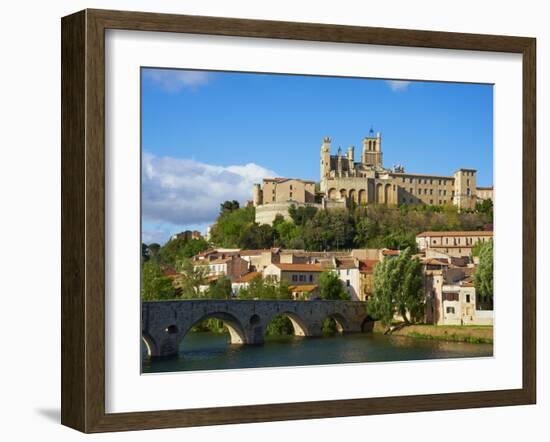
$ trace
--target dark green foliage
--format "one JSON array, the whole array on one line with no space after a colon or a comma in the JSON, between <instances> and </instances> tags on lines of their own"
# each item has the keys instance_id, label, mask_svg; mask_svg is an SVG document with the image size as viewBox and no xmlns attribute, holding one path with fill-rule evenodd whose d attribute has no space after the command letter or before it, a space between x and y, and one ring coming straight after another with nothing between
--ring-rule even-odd
<instances>
[{"instance_id":1,"label":"dark green foliage","mask_svg":"<svg viewBox=\"0 0 550 442\"><path fill-rule=\"evenodd\" d=\"M254 224L255 216L255 207L246 207L224 212L218 217L218 219L210 233L210 240L215 246L232 248L239 247L239 241L242 233L246 226Z\"/></svg>"},{"instance_id":2,"label":"dark green foliage","mask_svg":"<svg viewBox=\"0 0 550 442\"><path fill-rule=\"evenodd\" d=\"M312 206L300 207L296 207L295 205L291 205L288 211L290 216L295 224L301 226L305 225L306 223L314 217L317 212L317 208Z\"/></svg>"},{"instance_id":3,"label":"dark green foliage","mask_svg":"<svg viewBox=\"0 0 550 442\"><path fill-rule=\"evenodd\" d=\"M240 234L237 243L237 247L245 249L263 249L273 247L275 233L272 227L265 224L259 225L256 223L250 223L245 225Z\"/></svg>"},{"instance_id":4,"label":"dark green foliage","mask_svg":"<svg viewBox=\"0 0 550 442\"><path fill-rule=\"evenodd\" d=\"M239 209L240 206L238 201L234 200L230 201L228 200L220 204L220 214L228 213L233 211Z\"/></svg>"},{"instance_id":5,"label":"dark green foliage","mask_svg":"<svg viewBox=\"0 0 550 442\"><path fill-rule=\"evenodd\" d=\"M325 334L333 334L338 333L338 326L335 320L334 319L329 317L324 320L322 326L322 333Z\"/></svg>"},{"instance_id":6,"label":"dark green foliage","mask_svg":"<svg viewBox=\"0 0 550 442\"><path fill-rule=\"evenodd\" d=\"M492 304L493 298L493 241L489 241L482 244L479 251L479 264L476 269L474 275L474 283L476 290L476 295L484 302Z\"/></svg>"},{"instance_id":7,"label":"dark green foliage","mask_svg":"<svg viewBox=\"0 0 550 442\"><path fill-rule=\"evenodd\" d=\"M177 238L168 241L165 245L158 250L158 261L166 265L175 266L177 261L186 258L190 258L200 252L207 249L209 245L205 239L193 239Z\"/></svg>"},{"instance_id":8,"label":"dark green foliage","mask_svg":"<svg viewBox=\"0 0 550 442\"><path fill-rule=\"evenodd\" d=\"M141 292L141 299L145 301L168 299L171 299L175 297L175 291L171 279L165 276L157 263L149 260L149 261L143 263L142 269Z\"/></svg>"},{"instance_id":9,"label":"dark green foliage","mask_svg":"<svg viewBox=\"0 0 550 442\"><path fill-rule=\"evenodd\" d=\"M283 315L278 315L273 318L270 322L266 328L266 336L275 336L294 335L294 329L292 323L289 318Z\"/></svg>"},{"instance_id":10,"label":"dark green foliage","mask_svg":"<svg viewBox=\"0 0 550 442\"><path fill-rule=\"evenodd\" d=\"M210 284L204 295L205 298L210 299L231 299L232 295L232 291L231 280L223 275Z\"/></svg>"},{"instance_id":11,"label":"dark green foliage","mask_svg":"<svg viewBox=\"0 0 550 442\"><path fill-rule=\"evenodd\" d=\"M349 295L345 290L342 283L337 274L333 271L327 270L323 271L319 277L319 286L320 298L326 300L345 300L349 299Z\"/></svg>"},{"instance_id":12,"label":"dark green foliage","mask_svg":"<svg viewBox=\"0 0 550 442\"><path fill-rule=\"evenodd\" d=\"M145 262L149 260L150 258L150 252L148 247L146 244L142 243L141 250L141 256L142 262Z\"/></svg>"},{"instance_id":13,"label":"dark green foliage","mask_svg":"<svg viewBox=\"0 0 550 442\"><path fill-rule=\"evenodd\" d=\"M370 315L387 327L391 324L395 315L400 315L406 323L420 321L424 314L424 300L422 288L422 277L421 264L417 257L412 257L412 249L405 249L398 257L386 258L375 267L374 278L374 296L368 301L367 308Z\"/></svg>"}]
</instances>

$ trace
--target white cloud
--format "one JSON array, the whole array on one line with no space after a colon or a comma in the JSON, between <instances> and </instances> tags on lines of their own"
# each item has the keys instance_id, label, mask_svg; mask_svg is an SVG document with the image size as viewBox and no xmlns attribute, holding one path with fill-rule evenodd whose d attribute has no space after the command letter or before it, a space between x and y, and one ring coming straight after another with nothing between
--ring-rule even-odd
<instances>
[{"instance_id":1,"label":"white cloud","mask_svg":"<svg viewBox=\"0 0 550 442\"><path fill-rule=\"evenodd\" d=\"M276 177L276 173L263 167L253 163L223 167L199 162L192 160L167 157L157 157L146 152L143 157L142 176L142 214L144 222L151 223L161 223L179 226L188 226L214 222L219 212L219 205L226 200L236 200L242 203L252 198L253 184L259 182L265 177Z\"/></svg>"},{"instance_id":2,"label":"white cloud","mask_svg":"<svg viewBox=\"0 0 550 442\"><path fill-rule=\"evenodd\" d=\"M178 92L185 88L195 89L206 84L210 81L210 75L208 72L200 71L181 70L173 69L145 69L144 75L164 90L168 92Z\"/></svg>"},{"instance_id":3,"label":"white cloud","mask_svg":"<svg viewBox=\"0 0 550 442\"><path fill-rule=\"evenodd\" d=\"M387 80L386 82L392 91L397 92L405 91L407 89L411 82L410 81L398 80Z\"/></svg>"}]
</instances>

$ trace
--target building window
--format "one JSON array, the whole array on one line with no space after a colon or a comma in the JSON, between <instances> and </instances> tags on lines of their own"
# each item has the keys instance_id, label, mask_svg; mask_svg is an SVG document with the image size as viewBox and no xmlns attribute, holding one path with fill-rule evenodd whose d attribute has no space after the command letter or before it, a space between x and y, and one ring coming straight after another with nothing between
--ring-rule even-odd
<instances>
[{"instance_id":1,"label":"building window","mask_svg":"<svg viewBox=\"0 0 550 442\"><path fill-rule=\"evenodd\" d=\"M300 282L304 282L305 280L305 275L299 275L299 280Z\"/></svg>"},{"instance_id":2,"label":"building window","mask_svg":"<svg viewBox=\"0 0 550 442\"><path fill-rule=\"evenodd\" d=\"M410 188L410 193L413 194L413 188Z\"/></svg>"},{"instance_id":3,"label":"building window","mask_svg":"<svg viewBox=\"0 0 550 442\"><path fill-rule=\"evenodd\" d=\"M430 195L434 194L433 193L433 189L430 189Z\"/></svg>"},{"instance_id":4,"label":"building window","mask_svg":"<svg viewBox=\"0 0 550 442\"><path fill-rule=\"evenodd\" d=\"M430 199L430 205L433 205L433 199Z\"/></svg>"},{"instance_id":5,"label":"building window","mask_svg":"<svg viewBox=\"0 0 550 442\"><path fill-rule=\"evenodd\" d=\"M433 179L430 179L430 185L434 184L433 183Z\"/></svg>"},{"instance_id":6,"label":"building window","mask_svg":"<svg viewBox=\"0 0 550 442\"><path fill-rule=\"evenodd\" d=\"M466 294L466 303L470 303L470 294Z\"/></svg>"},{"instance_id":7,"label":"building window","mask_svg":"<svg viewBox=\"0 0 550 442\"><path fill-rule=\"evenodd\" d=\"M427 190L425 187L424 192L425 196L427 194Z\"/></svg>"},{"instance_id":8,"label":"building window","mask_svg":"<svg viewBox=\"0 0 550 442\"><path fill-rule=\"evenodd\" d=\"M349 287L350 287L350 280L346 280L346 286Z\"/></svg>"},{"instance_id":9,"label":"building window","mask_svg":"<svg viewBox=\"0 0 550 442\"><path fill-rule=\"evenodd\" d=\"M298 279L297 275L292 275L292 281L294 282L298 281Z\"/></svg>"},{"instance_id":10,"label":"building window","mask_svg":"<svg viewBox=\"0 0 550 442\"><path fill-rule=\"evenodd\" d=\"M471 180L467 179L467 184L468 188L470 185L470 181Z\"/></svg>"},{"instance_id":11,"label":"building window","mask_svg":"<svg viewBox=\"0 0 550 442\"><path fill-rule=\"evenodd\" d=\"M290 190L292 191L293 190L293 186L291 184L290 186Z\"/></svg>"},{"instance_id":12,"label":"building window","mask_svg":"<svg viewBox=\"0 0 550 442\"><path fill-rule=\"evenodd\" d=\"M309 282L313 282L313 276L311 273L309 276Z\"/></svg>"},{"instance_id":13,"label":"building window","mask_svg":"<svg viewBox=\"0 0 550 442\"><path fill-rule=\"evenodd\" d=\"M418 194L421 195L422 189L418 189Z\"/></svg>"},{"instance_id":14,"label":"building window","mask_svg":"<svg viewBox=\"0 0 550 442\"><path fill-rule=\"evenodd\" d=\"M446 190L443 190L443 195L446 196Z\"/></svg>"},{"instance_id":15,"label":"building window","mask_svg":"<svg viewBox=\"0 0 550 442\"><path fill-rule=\"evenodd\" d=\"M412 185L413 181L413 178L410 178L410 182Z\"/></svg>"},{"instance_id":16,"label":"building window","mask_svg":"<svg viewBox=\"0 0 550 442\"><path fill-rule=\"evenodd\" d=\"M453 307L446 307L446 313L449 314L455 314L455 308Z\"/></svg>"}]
</instances>

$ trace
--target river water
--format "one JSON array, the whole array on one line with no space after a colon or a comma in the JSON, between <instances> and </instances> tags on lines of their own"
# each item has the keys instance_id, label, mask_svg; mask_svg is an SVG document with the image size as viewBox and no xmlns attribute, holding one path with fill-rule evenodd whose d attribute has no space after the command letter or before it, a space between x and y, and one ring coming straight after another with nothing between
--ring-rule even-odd
<instances>
[{"instance_id":1,"label":"river water","mask_svg":"<svg viewBox=\"0 0 550 442\"><path fill-rule=\"evenodd\" d=\"M419 339L399 336L387 336L369 333L362 334L332 335L316 338L307 338L291 336L269 337L263 345L230 345L228 334L218 334L207 332L189 333L181 343L179 357L167 359L159 359L149 360L142 346L142 372L147 373L265 367L318 365L345 363L398 361L449 358L484 357L493 355L493 344L472 344Z\"/></svg>"}]
</instances>

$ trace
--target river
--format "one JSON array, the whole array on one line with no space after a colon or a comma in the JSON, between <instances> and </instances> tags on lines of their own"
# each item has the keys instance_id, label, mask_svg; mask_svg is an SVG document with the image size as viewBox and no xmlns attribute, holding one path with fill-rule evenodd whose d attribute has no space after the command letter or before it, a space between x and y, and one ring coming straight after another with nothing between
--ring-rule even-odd
<instances>
[{"instance_id":1,"label":"river","mask_svg":"<svg viewBox=\"0 0 550 442\"><path fill-rule=\"evenodd\" d=\"M207 332L189 333L181 343L179 357L174 358L149 360L143 347L142 371L146 373L266 367L316 365L346 363L399 361L448 358L485 357L493 355L493 344L474 344L428 340L398 336L386 336L373 333L324 336L320 338L307 338L291 336L269 337L263 345L230 345L228 334L218 334Z\"/></svg>"}]
</instances>

